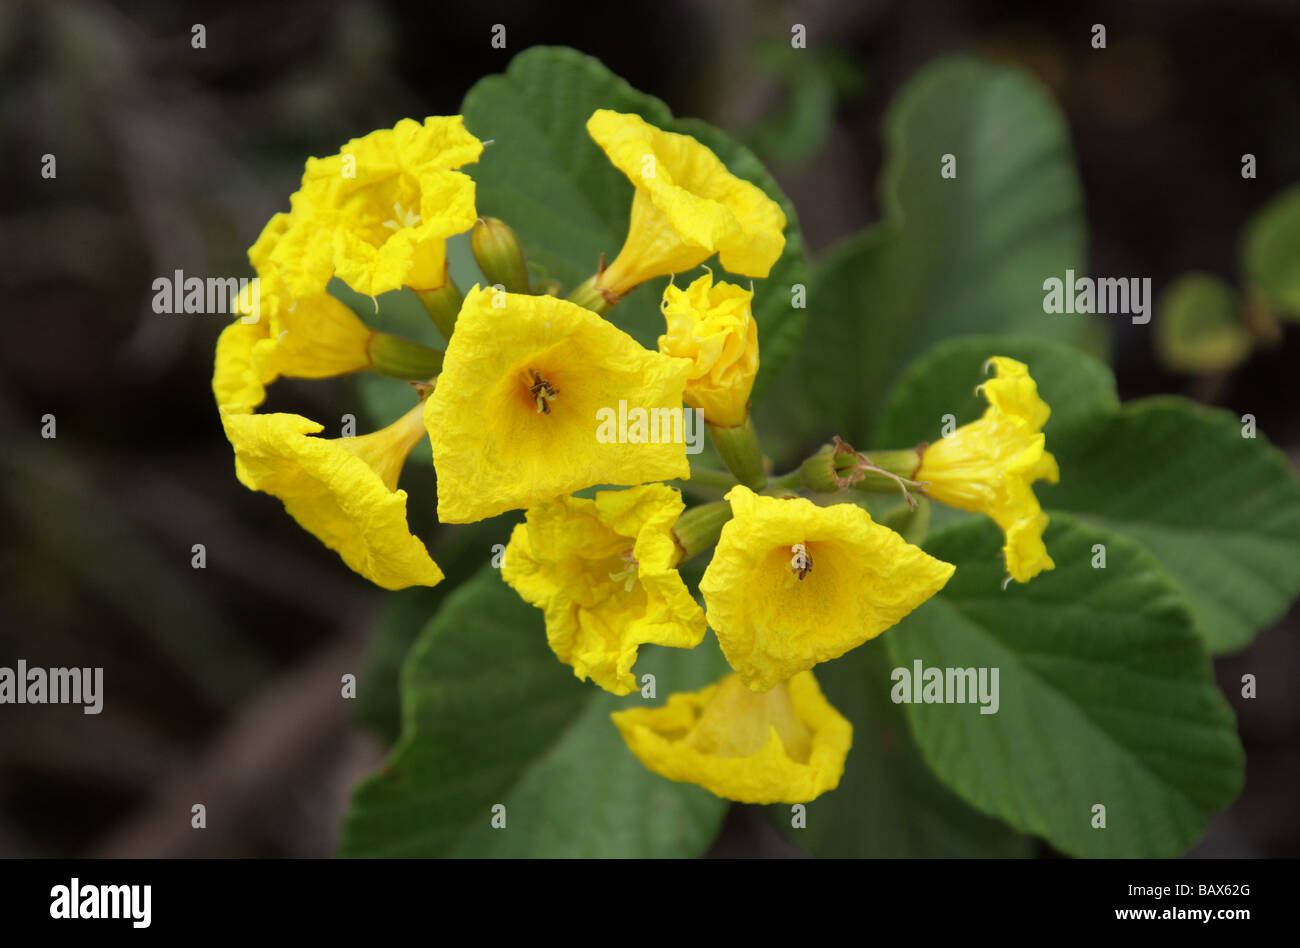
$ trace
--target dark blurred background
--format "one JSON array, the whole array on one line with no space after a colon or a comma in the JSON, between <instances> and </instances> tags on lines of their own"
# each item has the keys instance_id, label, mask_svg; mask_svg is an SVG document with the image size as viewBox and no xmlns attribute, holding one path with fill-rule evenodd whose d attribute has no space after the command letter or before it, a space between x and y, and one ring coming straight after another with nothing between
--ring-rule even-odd
<instances>
[{"instance_id":1,"label":"dark blurred background","mask_svg":"<svg viewBox=\"0 0 1300 948\"><path fill-rule=\"evenodd\" d=\"M285 516L277 501L239 486L210 392L213 345L225 319L153 313L151 280L169 273L249 275L244 252L296 185L305 156L333 154L346 139L410 116L456 113L465 90L530 44L568 44L597 56L636 87L663 98L677 114L704 117L751 143L793 199L814 252L876 220L881 114L901 85L933 56L962 49L1026 67L1048 85L1068 117L1085 189L1093 273L1150 275L1157 291L1179 272L1200 268L1236 281L1236 236L1251 213L1300 176L1300 2L1241 0L1062 4L837 0L780 3L662 0L641 9L615 4L304 2L8 2L0 6L0 271L5 311L0 326L0 664L104 666L108 692L104 714L88 717L77 707L0 707L0 855L329 855L350 786L383 759L385 738L357 725L339 693L340 674L360 672L384 597ZM1260 675L1259 697L1239 717L1248 757L1246 789L1194 855L1300 855L1300 611L1244 651L1217 663L1224 689L1237 696L1243 672ZM1300 464L1296 330L1228 376L1197 380L1160 371L1146 329L1116 320L1115 363L1123 398L1169 390L1257 415L1261 430ZM312 414L358 410L351 386L281 381L273 398ZM783 853L785 846L741 810L729 820L717 854ZM793 23L807 26L807 62L785 56ZM190 830L191 804L208 806L208 831ZM1258 156L1258 179L1241 181L1242 153ZM1092 23L1109 31L1104 54L1089 46ZM44 154L57 155L57 179L39 176ZM489 45L494 23L507 26L506 50ZM43 415L57 417L57 439L40 438ZM191 568L192 544L206 545L206 569ZM206 26L206 49L191 47L192 24Z\"/></svg>"}]
</instances>

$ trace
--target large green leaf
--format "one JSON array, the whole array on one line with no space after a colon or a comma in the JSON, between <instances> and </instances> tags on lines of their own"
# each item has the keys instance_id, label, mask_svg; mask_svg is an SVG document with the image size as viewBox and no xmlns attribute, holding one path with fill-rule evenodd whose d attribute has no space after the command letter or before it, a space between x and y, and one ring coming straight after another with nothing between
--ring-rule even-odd
<instances>
[{"instance_id":1,"label":"large green leaf","mask_svg":"<svg viewBox=\"0 0 1300 948\"><path fill-rule=\"evenodd\" d=\"M992 524L979 520L949 528L926 543L928 551L958 567L945 589L886 636L893 663L910 674L918 659L924 668L998 669L998 711L984 715L978 703L908 703L905 707L916 741L934 773L972 805L1077 856L1174 856L1198 842L1210 817L1227 806L1241 789L1243 758L1232 711L1214 684L1211 664L1180 595L1154 558L1136 543L1057 514L1046 536L1058 568L1003 591L1002 536ZM1106 546L1106 567L1093 568L1095 543ZM1106 828L1093 828L1094 805L1105 806Z\"/></svg>"},{"instance_id":2,"label":"large green leaf","mask_svg":"<svg viewBox=\"0 0 1300 948\"><path fill-rule=\"evenodd\" d=\"M570 289L596 272L602 252L612 261L625 239L633 190L626 178L612 166L586 132L585 121L598 108L635 113L664 130L692 135L714 151L733 173L757 185L780 203L788 219L786 252L765 281L757 281L753 312L759 327L761 369L756 391L762 392L793 348L806 311L792 307L792 286L806 283L802 240L794 208L752 152L717 129L698 121L675 119L662 101L637 91L595 59L567 48L533 47L513 58L505 74L484 77L466 95L462 108L470 131L491 142L477 164L466 169L476 180L479 213L500 217L516 229L530 261ZM609 319L652 348L664 328L658 305L667 278L653 281L632 293L609 314ZM715 260L710 265L724 278ZM734 280L748 286L748 277Z\"/></svg>"},{"instance_id":3,"label":"large green leaf","mask_svg":"<svg viewBox=\"0 0 1300 948\"><path fill-rule=\"evenodd\" d=\"M471 524L440 525L436 532L437 541L429 551L446 575L436 587L413 587L389 594L383 599L384 607L377 621L359 681L354 719L371 729L389 744L397 743L401 728L400 674L407 658L421 632L449 594L476 574L486 564L499 566L498 553L503 552L514 524L522 518L518 513Z\"/></svg>"},{"instance_id":4,"label":"large green leaf","mask_svg":"<svg viewBox=\"0 0 1300 948\"><path fill-rule=\"evenodd\" d=\"M1118 413L1102 416L1064 441L1049 442L1061 468L1060 484L1037 486L1043 506L1051 511L1063 510L1141 541L1177 582L1193 611L1200 632L1214 653L1238 650L1285 612L1300 590L1300 481L1285 456L1260 435L1245 437L1247 425L1229 412L1205 408L1175 397L1155 397L1127 404Z\"/></svg>"},{"instance_id":5,"label":"large green leaf","mask_svg":"<svg viewBox=\"0 0 1300 948\"><path fill-rule=\"evenodd\" d=\"M685 857L703 854L716 834L728 804L696 786L669 782L646 770L624 745L608 714L643 700L638 693L619 699L577 679L548 649L540 612L520 600L490 567L452 593L412 650L403 674L403 738L382 771L358 787L344 824L340 851L347 856L404 856ZM654 673L659 701L670 692L700 688L721 674L721 656L711 643L692 651L644 646L636 674ZM491 821L495 804L505 805L506 828L493 829Z\"/></svg>"},{"instance_id":6,"label":"large green leaf","mask_svg":"<svg viewBox=\"0 0 1300 948\"><path fill-rule=\"evenodd\" d=\"M965 857L1028 856L1032 850L1031 841L970 808L935 779L918 752L901 708L890 701L890 665L884 641L878 638L815 670L817 678L830 703L853 723L854 740L839 787L807 805L806 828L792 829L790 806L772 807L773 817L790 838L816 856L844 858Z\"/></svg>"},{"instance_id":7,"label":"large green leaf","mask_svg":"<svg viewBox=\"0 0 1300 948\"><path fill-rule=\"evenodd\" d=\"M1096 350L1103 348L1103 324L1089 317L1045 315L1043 281L1064 276L1066 269L1085 270L1085 232L1081 193L1065 122L1045 91L1024 72L964 58L944 59L921 72L901 92L884 122L886 162L880 185L883 220L875 228L843 244L815 270L810 297L811 322L803 347L804 384L820 425L851 440L864 440L880 399L905 363L939 340L959 334L999 331L1027 332ZM941 178L941 159L948 153L956 158L956 178Z\"/></svg>"}]
</instances>

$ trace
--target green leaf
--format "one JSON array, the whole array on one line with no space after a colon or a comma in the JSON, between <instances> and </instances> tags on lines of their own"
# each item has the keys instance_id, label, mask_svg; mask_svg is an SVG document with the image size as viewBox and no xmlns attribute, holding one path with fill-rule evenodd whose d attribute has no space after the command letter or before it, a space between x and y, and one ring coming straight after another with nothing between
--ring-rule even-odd
<instances>
[{"instance_id":1,"label":"green leaf","mask_svg":"<svg viewBox=\"0 0 1300 948\"><path fill-rule=\"evenodd\" d=\"M477 164L466 169L476 180L478 212L502 218L516 230L528 257L569 290L596 272L602 252L612 262L626 236L633 189L586 133L585 122L599 107L637 114L664 130L691 135L713 150L734 174L759 186L781 205L788 219L786 252L765 281L757 281L753 313L759 327L761 366L755 394L763 392L799 338L805 310L792 308L792 286L807 283L803 260L803 242L794 208L752 152L714 127L698 121L674 119L664 102L635 90L593 58L567 48L533 47L513 58L505 74L485 77L469 91L461 108L469 128L482 139L492 140ZM665 327L658 307L667 278L644 284L608 314L609 319L652 349ZM710 263L720 279L726 278L715 260ZM733 280L748 286L748 277Z\"/></svg>"},{"instance_id":2,"label":"green leaf","mask_svg":"<svg viewBox=\"0 0 1300 948\"><path fill-rule=\"evenodd\" d=\"M754 50L753 59L758 70L770 76L782 99L779 109L744 130L744 137L762 159L786 165L801 165L823 151L834 126L835 115L840 98L858 95L864 84L860 66L852 57L839 50L796 49L780 38L761 42Z\"/></svg>"},{"instance_id":3,"label":"green leaf","mask_svg":"<svg viewBox=\"0 0 1300 948\"><path fill-rule=\"evenodd\" d=\"M436 611L445 595L448 584L444 581L434 588L414 587L389 594L384 599L374 638L369 645L358 685L354 721L372 731L390 745L396 742L400 734L401 719L399 682L401 669L428 617Z\"/></svg>"},{"instance_id":4,"label":"green leaf","mask_svg":"<svg viewBox=\"0 0 1300 948\"><path fill-rule=\"evenodd\" d=\"M1235 416L1172 397L1156 397L1128 404L1118 413L1100 416L1065 440L1047 438L1061 468L1059 485L1035 485L1044 509L1070 512L1097 526L1115 530L1145 544L1177 583L1192 609L1198 628L1214 654L1239 649L1283 614L1300 590L1300 480L1284 455L1265 440Z\"/></svg>"},{"instance_id":5,"label":"green leaf","mask_svg":"<svg viewBox=\"0 0 1300 948\"><path fill-rule=\"evenodd\" d=\"M409 658L403 674L403 738L382 770L358 787L343 826L341 853L358 857L509 856L572 857L687 857L703 854L719 829L728 804L696 786L670 782L646 770L624 745L609 716L613 710L643 701L638 692L619 699L575 678L547 647L541 613L519 599L489 566L449 596L439 614L427 624ZM654 674L660 700L672 691L697 689L721 675L721 654L710 644L695 650L644 648L635 674ZM491 828L494 805L505 805L506 828Z\"/></svg>"},{"instance_id":6,"label":"green leaf","mask_svg":"<svg viewBox=\"0 0 1300 948\"><path fill-rule=\"evenodd\" d=\"M1262 290L1269 301L1277 305L1284 315L1300 320L1300 184L1287 190L1270 202L1250 220L1243 234L1241 246L1242 268L1248 283Z\"/></svg>"},{"instance_id":7,"label":"green leaf","mask_svg":"<svg viewBox=\"0 0 1300 948\"><path fill-rule=\"evenodd\" d=\"M1026 364L1052 414L1044 430L1049 451L1064 433L1099 414L1109 414L1119 408L1113 376L1106 365L1070 346L1033 337L1007 336L963 337L938 344L908 366L884 403L872 447L883 449L905 448L939 439L944 429L944 415L951 414L956 426L976 421L988 405L975 389L988 378L983 366L993 356L1007 356Z\"/></svg>"},{"instance_id":8,"label":"green leaf","mask_svg":"<svg viewBox=\"0 0 1300 948\"><path fill-rule=\"evenodd\" d=\"M413 587L387 595L359 678L355 714L358 723L369 728L391 745L399 738L401 729L400 674L411 649L430 619L437 611L448 594L473 577L484 565L499 566L498 554L503 552L514 525L522 519L519 512L472 524L441 524L436 531L437 543L430 548L431 554L444 572L445 579L435 587Z\"/></svg>"},{"instance_id":9,"label":"green leaf","mask_svg":"<svg viewBox=\"0 0 1300 948\"><path fill-rule=\"evenodd\" d=\"M1249 356L1255 340L1239 318L1240 303L1235 289L1224 280L1208 273L1188 273L1177 278L1166 288L1157 307L1155 341L1157 354L1164 365L1174 371L1203 374L1227 371L1239 365Z\"/></svg>"},{"instance_id":10,"label":"green leaf","mask_svg":"<svg viewBox=\"0 0 1300 948\"><path fill-rule=\"evenodd\" d=\"M1152 556L1136 543L1057 514L1045 538L1058 568L1003 591L1002 535L991 523L976 521L956 526L932 537L927 551L958 566L946 589L887 635L891 659L906 674L918 659L924 668L998 668L997 713L983 714L979 703L907 703L906 713L920 750L937 776L973 806L1076 856L1173 856L1198 842L1210 817L1228 806L1241 789L1243 758L1232 711L1215 686L1211 665L1179 592ZM1106 828L1093 829L1094 805L1105 805ZM1097 542L1106 546L1106 568L1092 568Z\"/></svg>"},{"instance_id":11,"label":"green leaf","mask_svg":"<svg viewBox=\"0 0 1300 948\"><path fill-rule=\"evenodd\" d=\"M1021 857L1031 855L1031 841L1010 831L1006 826L975 811L934 779L912 740L902 709L890 701L890 663L883 639L876 639L816 669L816 677L830 703L853 723L854 740L839 787L807 805L806 828L792 830L789 806L771 807L772 817L787 835L815 856L828 858L983 857Z\"/></svg>"},{"instance_id":12,"label":"green leaf","mask_svg":"<svg viewBox=\"0 0 1300 948\"><path fill-rule=\"evenodd\" d=\"M1066 268L1085 269L1085 232L1081 192L1065 122L1046 92L1026 73L965 58L945 59L925 69L904 88L885 119L886 162L880 185L884 218L876 227L838 247L815 271L808 304L814 316L802 348L803 381L818 424L855 442L865 441L879 401L906 362L940 340L954 335L998 331L1028 332L1097 351L1104 349L1103 322L1084 316L1049 316L1043 311L1044 280L1064 277ZM941 159L948 153L956 158L956 178L941 178Z\"/></svg>"}]
</instances>

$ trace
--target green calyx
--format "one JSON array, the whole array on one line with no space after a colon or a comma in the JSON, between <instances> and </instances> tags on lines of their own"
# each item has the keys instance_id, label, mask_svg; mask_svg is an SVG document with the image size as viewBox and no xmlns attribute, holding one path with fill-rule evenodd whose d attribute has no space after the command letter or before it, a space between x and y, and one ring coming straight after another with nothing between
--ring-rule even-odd
<instances>
[{"instance_id":1,"label":"green calyx","mask_svg":"<svg viewBox=\"0 0 1300 948\"><path fill-rule=\"evenodd\" d=\"M569 301L599 314L603 315L613 308L618 299L611 300L602 289L597 286L598 275L594 275L573 290L568 297Z\"/></svg>"},{"instance_id":2,"label":"green calyx","mask_svg":"<svg viewBox=\"0 0 1300 948\"><path fill-rule=\"evenodd\" d=\"M440 350L387 333L376 331L371 335L368 345L371 370L384 375L406 380L426 380L438 374L442 368L444 353Z\"/></svg>"},{"instance_id":3,"label":"green calyx","mask_svg":"<svg viewBox=\"0 0 1300 948\"><path fill-rule=\"evenodd\" d=\"M732 518L731 506L725 501L717 501L700 505L686 510L678 519L673 528L674 538L682 552L681 561L688 559L708 549L717 543L723 526Z\"/></svg>"},{"instance_id":4,"label":"green calyx","mask_svg":"<svg viewBox=\"0 0 1300 948\"><path fill-rule=\"evenodd\" d=\"M434 322L444 339L450 340L463 300L463 295L447 271L443 286L433 290L415 290L416 294Z\"/></svg>"},{"instance_id":5,"label":"green calyx","mask_svg":"<svg viewBox=\"0 0 1300 948\"><path fill-rule=\"evenodd\" d=\"M766 487L767 475L756 432L751 418L747 416L744 424L732 427L707 425L714 445L723 462L740 483L756 492Z\"/></svg>"},{"instance_id":6,"label":"green calyx","mask_svg":"<svg viewBox=\"0 0 1300 948\"><path fill-rule=\"evenodd\" d=\"M880 451L866 453L854 451L851 446L836 437L834 442L825 446L801 464L793 474L782 478L777 482L783 486L800 486L819 493L831 493L848 488L874 493L900 493L912 503L908 488L918 486L912 478L920 464L920 453L915 449Z\"/></svg>"}]
</instances>

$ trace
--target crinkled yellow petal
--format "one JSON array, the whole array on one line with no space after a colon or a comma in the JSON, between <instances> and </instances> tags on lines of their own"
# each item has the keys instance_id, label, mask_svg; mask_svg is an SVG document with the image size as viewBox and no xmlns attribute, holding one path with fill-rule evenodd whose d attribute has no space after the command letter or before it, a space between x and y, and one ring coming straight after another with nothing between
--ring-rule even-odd
<instances>
[{"instance_id":1,"label":"crinkled yellow petal","mask_svg":"<svg viewBox=\"0 0 1300 948\"><path fill-rule=\"evenodd\" d=\"M1032 513L1027 509L1023 516L1007 524L1001 524L1005 532L1005 542L1003 550L1008 573L1017 582L1027 582L1040 572L1054 568L1054 563L1047 551L1042 538L1048 524L1048 518L1034 502Z\"/></svg>"},{"instance_id":2,"label":"crinkled yellow petal","mask_svg":"<svg viewBox=\"0 0 1300 948\"><path fill-rule=\"evenodd\" d=\"M237 320L225 328L218 338L215 352L214 373L212 384L217 405L223 411L239 414L253 412L265 399L265 387L275 376L265 377L255 362L254 353L257 345L267 340L267 328L264 322L247 324Z\"/></svg>"},{"instance_id":3,"label":"crinkled yellow petal","mask_svg":"<svg viewBox=\"0 0 1300 948\"><path fill-rule=\"evenodd\" d=\"M566 497L528 510L526 522L515 527L502 564L502 577L526 601L544 611L549 645L560 660L572 666L578 679L590 679L614 694L625 695L639 686L631 671L642 643L692 649L702 641L706 628L703 613L676 570L679 553L671 529L685 507L677 491L659 483L617 491L597 491L594 500Z\"/></svg>"},{"instance_id":4,"label":"crinkled yellow petal","mask_svg":"<svg viewBox=\"0 0 1300 948\"><path fill-rule=\"evenodd\" d=\"M304 206L299 193L291 196L291 213L279 212L272 217L248 252L249 259L262 281L261 295L264 300L281 300L285 308L291 307L298 297L324 294L334 269L331 232L324 223L314 218L309 208Z\"/></svg>"},{"instance_id":5,"label":"crinkled yellow petal","mask_svg":"<svg viewBox=\"0 0 1300 948\"><path fill-rule=\"evenodd\" d=\"M721 265L730 272L765 278L784 250L786 218L779 205L754 184L734 176L714 153L691 136L662 131L635 115L599 109L587 121L588 132L616 167L625 174L636 188L627 239L616 259L599 279L601 286L620 296L650 278L690 269L718 252Z\"/></svg>"},{"instance_id":6,"label":"crinkled yellow petal","mask_svg":"<svg viewBox=\"0 0 1300 948\"><path fill-rule=\"evenodd\" d=\"M759 496L741 485L727 493L734 517L724 526L712 560L700 584L709 622L729 663L751 689L762 691L819 663L837 657L885 631L941 589L955 570L953 566L929 556L893 531L874 522L864 508L847 503L822 508L805 499Z\"/></svg>"},{"instance_id":7,"label":"crinkled yellow petal","mask_svg":"<svg viewBox=\"0 0 1300 948\"><path fill-rule=\"evenodd\" d=\"M464 128L462 116L429 117L422 123L405 118L392 129L381 129L347 143L336 156L308 160L299 194L301 207L331 237L333 271L357 292L373 296L406 285L418 290L436 289L445 283L445 239L470 228L476 219L474 182L469 176L451 169L477 161L483 145Z\"/></svg>"},{"instance_id":8,"label":"crinkled yellow petal","mask_svg":"<svg viewBox=\"0 0 1300 948\"><path fill-rule=\"evenodd\" d=\"M438 481L438 517L444 522L465 524L510 510L532 507L595 484L626 485L690 476L684 443L621 443L600 421L625 403L628 412L679 412L689 363L646 350L628 335L589 310L553 297L509 294L475 287L465 298L435 391L426 400L425 414Z\"/></svg>"},{"instance_id":9,"label":"crinkled yellow petal","mask_svg":"<svg viewBox=\"0 0 1300 948\"><path fill-rule=\"evenodd\" d=\"M279 497L288 513L304 528L340 556L350 568L386 589L399 589L414 585L436 585L444 576L420 541L410 533L406 513L406 491L394 489L401 462L423 432L418 408L388 428L363 438L326 439L312 436L323 426L302 416L290 414L240 414L223 410L221 418L236 455L236 474L244 486Z\"/></svg>"},{"instance_id":10,"label":"crinkled yellow petal","mask_svg":"<svg viewBox=\"0 0 1300 948\"><path fill-rule=\"evenodd\" d=\"M1049 520L1043 513L1030 485L1040 479L1056 484L1060 474L1054 456L1045 450L1045 439L1041 429L1050 416L1050 408L1043 402L1025 364L1002 356L988 360L998 374L978 388L989 402L983 417L926 446L914 478L925 483L925 494L950 506L987 514L1006 534L1004 553L1008 572L1017 582L1026 582L1043 570L1055 568L1041 538Z\"/></svg>"},{"instance_id":11,"label":"crinkled yellow petal","mask_svg":"<svg viewBox=\"0 0 1300 948\"><path fill-rule=\"evenodd\" d=\"M996 376L983 384L980 389L992 407L1004 416L1023 424L1036 431L1040 431L1050 416L1050 407L1038 396L1036 384L1029 374L1027 364L1005 357L996 356L987 361L996 371Z\"/></svg>"},{"instance_id":12,"label":"crinkled yellow petal","mask_svg":"<svg viewBox=\"0 0 1300 948\"><path fill-rule=\"evenodd\" d=\"M698 784L716 795L734 801L759 804L808 802L838 785L852 741L852 725L825 700L812 672L805 671L763 693L754 693L734 674L698 692L672 694L662 708L632 708L611 714L629 748L648 769L671 780Z\"/></svg>"},{"instance_id":13,"label":"crinkled yellow petal","mask_svg":"<svg viewBox=\"0 0 1300 948\"><path fill-rule=\"evenodd\" d=\"M367 348L371 332L346 305L325 294L298 300L294 311L285 312L280 297L263 297L261 279L254 279L243 289L237 301L237 311L246 315L226 327L219 336L215 351L213 385L214 396L220 409L234 413L252 412L265 401L265 387L279 377L323 378L365 369L370 363ZM255 318L256 322L245 322L245 318Z\"/></svg>"},{"instance_id":14,"label":"crinkled yellow petal","mask_svg":"<svg viewBox=\"0 0 1300 948\"><path fill-rule=\"evenodd\" d=\"M258 374L266 384L277 377L326 378L363 370L370 365L368 346L373 333L348 306L327 293L316 293L289 301L282 293L268 290L269 284L258 277L241 292L237 306L241 313L255 314L264 326L261 336L253 345L251 358Z\"/></svg>"},{"instance_id":15,"label":"crinkled yellow petal","mask_svg":"<svg viewBox=\"0 0 1300 948\"><path fill-rule=\"evenodd\" d=\"M662 307L668 330L657 342L663 354L692 360L692 368L684 394L687 404L703 411L705 419L715 425L731 428L743 424L748 414L749 398L759 366L757 324L751 314L752 291L724 282L713 285L712 274L705 274L683 290L671 285L665 289Z\"/></svg>"}]
</instances>

